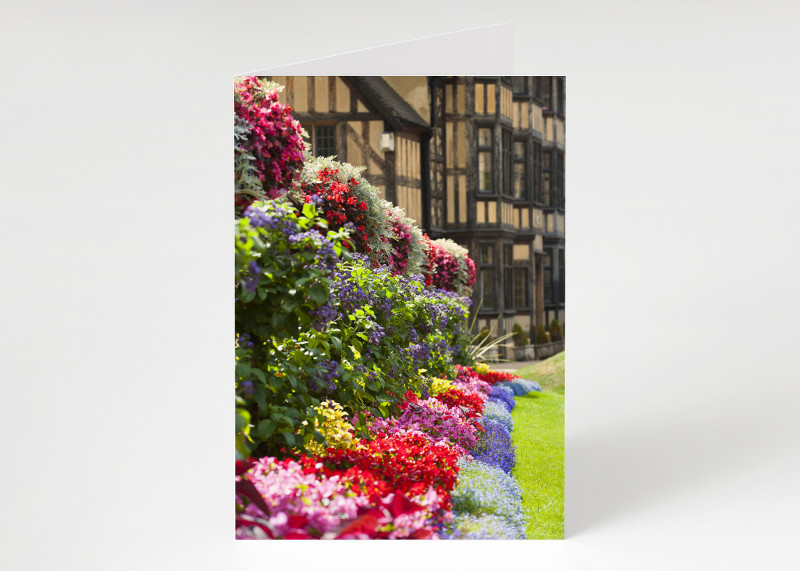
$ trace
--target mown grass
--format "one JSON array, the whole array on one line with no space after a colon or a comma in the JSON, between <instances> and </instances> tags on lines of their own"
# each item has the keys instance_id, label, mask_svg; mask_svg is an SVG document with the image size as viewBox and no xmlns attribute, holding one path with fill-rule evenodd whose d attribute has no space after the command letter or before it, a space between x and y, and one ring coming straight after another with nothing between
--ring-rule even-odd
<instances>
[{"instance_id":1,"label":"mown grass","mask_svg":"<svg viewBox=\"0 0 800 571\"><path fill-rule=\"evenodd\" d=\"M516 397L516 406L511 414L516 424L511 436L517 449L517 463L513 471L522 491L523 506L529 517L527 533L529 539L564 539L564 352L540 363L515 372L518 376L539 382L543 389L542 393L535 392Z\"/></svg>"}]
</instances>

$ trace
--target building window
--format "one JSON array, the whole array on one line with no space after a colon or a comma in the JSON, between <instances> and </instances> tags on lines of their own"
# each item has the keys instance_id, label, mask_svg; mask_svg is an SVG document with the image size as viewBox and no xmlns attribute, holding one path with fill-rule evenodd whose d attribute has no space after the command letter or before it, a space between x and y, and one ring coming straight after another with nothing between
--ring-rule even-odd
<instances>
[{"instance_id":1,"label":"building window","mask_svg":"<svg viewBox=\"0 0 800 571\"><path fill-rule=\"evenodd\" d=\"M513 271L513 296L514 306L517 308L529 308L528 283L528 267L515 267Z\"/></svg>"},{"instance_id":2,"label":"building window","mask_svg":"<svg viewBox=\"0 0 800 571\"><path fill-rule=\"evenodd\" d=\"M494 244L488 243L481 243L479 246L479 278L481 302L480 310L492 310L496 308L495 281L494 256Z\"/></svg>"},{"instance_id":3,"label":"building window","mask_svg":"<svg viewBox=\"0 0 800 571\"><path fill-rule=\"evenodd\" d=\"M488 114L488 95L489 91L494 91L496 87L495 83L476 82L476 95L479 102L483 102L478 106L476 102L476 114L484 115Z\"/></svg>"},{"instance_id":4,"label":"building window","mask_svg":"<svg viewBox=\"0 0 800 571\"><path fill-rule=\"evenodd\" d=\"M493 139L492 134L492 129L482 127L478 129L478 159L479 175L478 188L479 192L484 192L489 193L493 191L492 177L492 143Z\"/></svg>"},{"instance_id":5,"label":"building window","mask_svg":"<svg viewBox=\"0 0 800 571\"><path fill-rule=\"evenodd\" d=\"M542 144L538 141L534 140L533 145L533 179L534 197L536 202L541 203L543 202L542 193Z\"/></svg>"},{"instance_id":6,"label":"building window","mask_svg":"<svg viewBox=\"0 0 800 571\"><path fill-rule=\"evenodd\" d=\"M513 194L516 199L527 199L527 160L528 156L527 149L527 141L514 141L513 163Z\"/></svg>"},{"instance_id":7,"label":"building window","mask_svg":"<svg viewBox=\"0 0 800 571\"><path fill-rule=\"evenodd\" d=\"M537 101L541 102L542 98L542 89L543 77L533 77L532 80L533 87L532 94L533 99Z\"/></svg>"},{"instance_id":8,"label":"building window","mask_svg":"<svg viewBox=\"0 0 800 571\"><path fill-rule=\"evenodd\" d=\"M559 208L564 208L564 190L565 156L563 152L555 149L543 150L543 164L542 171L543 193L543 204Z\"/></svg>"},{"instance_id":9,"label":"building window","mask_svg":"<svg viewBox=\"0 0 800 571\"><path fill-rule=\"evenodd\" d=\"M503 255L504 271L503 276L504 280L504 303L506 308L510 309L514 307L513 290L513 245L509 244L504 244L503 249Z\"/></svg>"},{"instance_id":10,"label":"building window","mask_svg":"<svg viewBox=\"0 0 800 571\"><path fill-rule=\"evenodd\" d=\"M553 304L552 275L552 261L551 250L546 250L542 258L543 272L543 295L545 304Z\"/></svg>"},{"instance_id":11,"label":"building window","mask_svg":"<svg viewBox=\"0 0 800 571\"><path fill-rule=\"evenodd\" d=\"M482 298L482 310L491 310L495 308L494 268L481 268L480 275Z\"/></svg>"},{"instance_id":12,"label":"building window","mask_svg":"<svg viewBox=\"0 0 800 571\"><path fill-rule=\"evenodd\" d=\"M541 92L542 110L552 110L552 84L551 77L543 77L541 83Z\"/></svg>"},{"instance_id":13,"label":"building window","mask_svg":"<svg viewBox=\"0 0 800 571\"><path fill-rule=\"evenodd\" d=\"M528 95L528 77L522 76L515 76L512 78L513 94L516 95Z\"/></svg>"},{"instance_id":14,"label":"building window","mask_svg":"<svg viewBox=\"0 0 800 571\"><path fill-rule=\"evenodd\" d=\"M503 193L507 195L513 195L512 166L512 132L508 129L502 129L502 147L503 169Z\"/></svg>"},{"instance_id":15,"label":"building window","mask_svg":"<svg viewBox=\"0 0 800 571\"><path fill-rule=\"evenodd\" d=\"M564 152L559 151L558 154L558 186L559 194L558 207L565 208L565 156Z\"/></svg>"},{"instance_id":16,"label":"building window","mask_svg":"<svg viewBox=\"0 0 800 571\"><path fill-rule=\"evenodd\" d=\"M489 265L493 264L493 246L490 244L481 244L479 247L479 263L481 266L489 264Z\"/></svg>"},{"instance_id":17,"label":"building window","mask_svg":"<svg viewBox=\"0 0 800 571\"><path fill-rule=\"evenodd\" d=\"M551 182L551 174L552 150L543 150L542 155L542 203L547 206L552 205L551 196L552 187Z\"/></svg>"},{"instance_id":18,"label":"building window","mask_svg":"<svg viewBox=\"0 0 800 571\"><path fill-rule=\"evenodd\" d=\"M556 113L563 117L565 113L565 77L555 77L556 96L555 97Z\"/></svg>"},{"instance_id":19,"label":"building window","mask_svg":"<svg viewBox=\"0 0 800 571\"><path fill-rule=\"evenodd\" d=\"M558 273L559 277L559 300L560 304L565 304L565 249L559 249L559 269Z\"/></svg>"},{"instance_id":20,"label":"building window","mask_svg":"<svg viewBox=\"0 0 800 571\"><path fill-rule=\"evenodd\" d=\"M336 155L335 142L335 137L336 125L305 125L303 126L309 135L311 144L311 151L314 156L321 157L327 157Z\"/></svg>"}]
</instances>

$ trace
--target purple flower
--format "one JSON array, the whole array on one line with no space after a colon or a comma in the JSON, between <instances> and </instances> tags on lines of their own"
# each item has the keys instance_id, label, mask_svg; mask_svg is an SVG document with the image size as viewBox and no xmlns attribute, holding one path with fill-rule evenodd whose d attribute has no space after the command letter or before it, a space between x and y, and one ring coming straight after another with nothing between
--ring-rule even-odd
<instances>
[{"instance_id":1,"label":"purple flower","mask_svg":"<svg viewBox=\"0 0 800 571\"><path fill-rule=\"evenodd\" d=\"M318 364L317 371L309 380L309 386L313 392L322 392L331 393L336 389L336 385L333 379L338 378L338 370L339 364L337 361L325 359Z\"/></svg>"},{"instance_id":2,"label":"purple flower","mask_svg":"<svg viewBox=\"0 0 800 571\"><path fill-rule=\"evenodd\" d=\"M317 320L312 325L313 328L318 331L322 331L327 325L330 322L336 318L338 314L336 308L329 303L327 303L309 312Z\"/></svg>"}]
</instances>

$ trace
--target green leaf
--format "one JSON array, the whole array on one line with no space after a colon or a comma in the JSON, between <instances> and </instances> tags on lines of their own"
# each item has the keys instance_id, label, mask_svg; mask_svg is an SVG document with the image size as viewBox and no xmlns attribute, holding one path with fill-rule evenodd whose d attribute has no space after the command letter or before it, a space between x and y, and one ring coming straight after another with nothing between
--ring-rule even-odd
<instances>
[{"instance_id":1,"label":"green leaf","mask_svg":"<svg viewBox=\"0 0 800 571\"><path fill-rule=\"evenodd\" d=\"M267 381L266 376L262 370L257 368L253 368L252 370L252 374L256 376L262 383L266 383Z\"/></svg>"},{"instance_id":2,"label":"green leaf","mask_svg":"<svg viewBox=\"0 0 800 571\"><path fill-rule=\"evenodd\" d=\"M240 288L240 296L239 298L242 303L249 303L255 299L255 292L251 291L246 288Z\"/></svg>"},{"instance_id":3,"label":"green leaf","mask_svg":"<svg viewBox=\"0 0 800 571\"><path fill-rule=\"evenodd\" d=\"M236 372L238 376L244 379L248 378L251 374L252 367L248 362L244 361L238 361L236 364Z\"/></svg>"},{"instance_id":4,"label":"green leaf","mask_svg":"<svg viewBox=\"0 0 800 571\"><path fill-rule=\"evenodd\" d=\"M296 447L296 439L294 434L287 432L285 432L281 435L286 442L290 447Z\"/></svg>"},{"instance_id":5,"label":"green leaf","mask_svg":"<svg viewBox=\"0 0 800 571\"><path fill-rule=\"evenodd\" d=\"M316 213L315 206L311 203L304 203L302 211L303 211L303 215L307 217L308 218L314 218Z\"/></svg>"},{"instance_id":6,"label":"green leaf","mask_svg":"<svg viewBox=\"0 0 800 571\"><path fill-rule=\"evenodd\" d=\"M309 288L308 292L310 297L316 304L321 305L326 302L329 298L328 290L326 286L320 283L315 283Z\"/></svg>"},{"instance_id":7,"label":"green leaf","mask_svg":"<svg viewBox=\"0 0 800 571\"><path fill-rule=\"evenodd\" d=\"M249 411L242 409L236 409L236 432L242 431L242 430L249 425L251 418Z\"/></svg>"},{"instance_id":8,"label":"green leaf","mask_svg":"<svg viewBox=\"0 0 800 571\"><path fill-rule=\"evenodd\" d=\"M259 437L263 440L267 440L273 433L277 424L277 422L273 419L265 419L260 422L257 427L257 433Z\"/></svg>"},{"instance_id":9,"label":"green leaf","mask_svg":"<svg viewBox=\"0 0 800 571\"><path fill-rule=\"evenodd\" d=\"M336 337L331 337L330 340L332 344L337 351L341 351L342 349L342 343L340 339Z\"/></svg>"}]
</instances>

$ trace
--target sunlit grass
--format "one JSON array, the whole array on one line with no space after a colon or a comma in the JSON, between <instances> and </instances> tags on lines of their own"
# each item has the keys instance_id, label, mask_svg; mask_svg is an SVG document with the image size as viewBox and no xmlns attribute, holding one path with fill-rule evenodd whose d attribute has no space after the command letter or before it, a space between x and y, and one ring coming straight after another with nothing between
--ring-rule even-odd
<instances>
[{"instance_id":1,"label":"sunlit grass","mask_svg":"<svg viewBox=\"0 0 800 571\"><path fill-rule=\"evenodd\" d=\"M518 376L539 382L543 389L542 393L534 392L516 397L517 404L512 413L515 426L511 438L517 448L517 463L512 473L519 483L522 493L523 506L529 516L527 534L529 539L563 539L564 529L564 352L549 359L516 372Z\"/></svg>"},{"instance_id":2,"label":"sunlit grass","mask_svg":"<svg viewBox=\"0 0 800 571\"><path fill-rule=\"evenodd\" d=\"M523 378L538 382L544 391L550 391L561 394L565 393L565 352L561 352L554 356L533 365L515 371L515 374Z\"/></svg>"}]
</instances>

